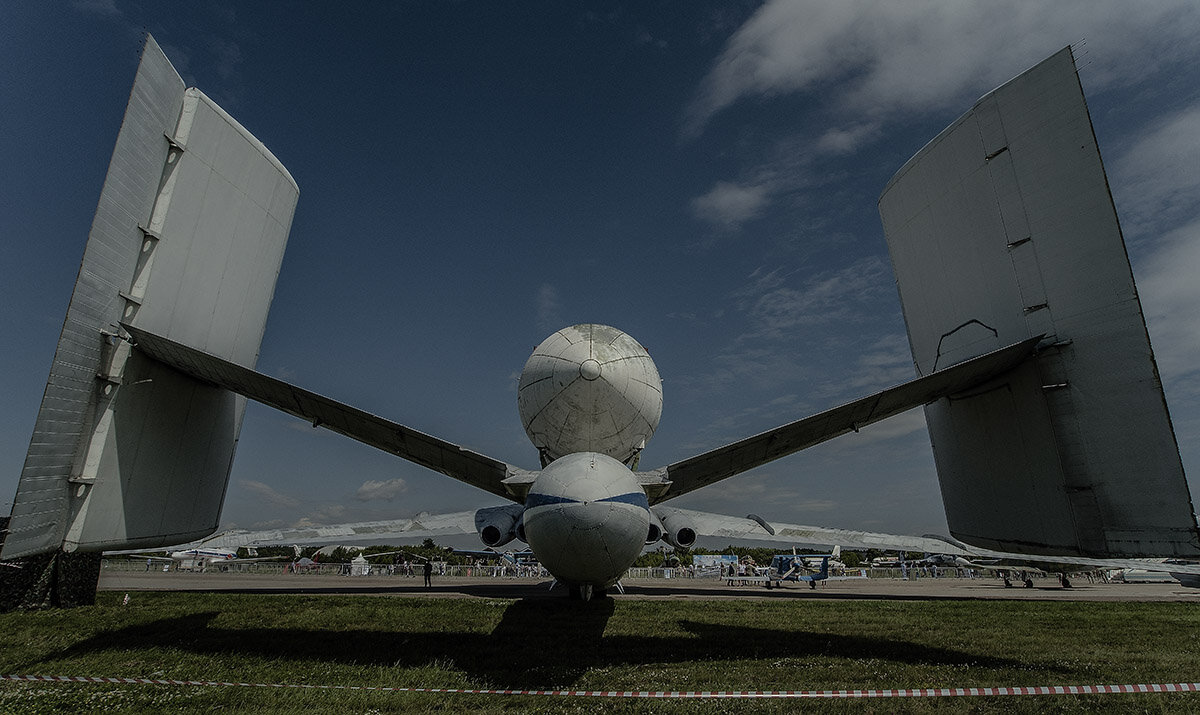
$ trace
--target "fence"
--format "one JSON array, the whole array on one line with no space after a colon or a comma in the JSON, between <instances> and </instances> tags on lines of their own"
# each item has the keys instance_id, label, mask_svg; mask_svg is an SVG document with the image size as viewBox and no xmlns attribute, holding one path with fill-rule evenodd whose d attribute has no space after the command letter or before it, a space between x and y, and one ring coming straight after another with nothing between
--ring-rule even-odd
<instances>
[{"instance_id":1,"label":"fence","mask_svg":"<svg viewBox=\"0 0 1200 715\"><path fill-rule=\"evenodd\" d=\"M357 573L355 565L347 563L317 563L310 566L294 566L289 562L248 562L230 561L210 563L202 568L186 562L176 564L156 560L149 564L144 560L107 558L102 561L102 569L117 572L181 570L232 573L312 575L351 575L377 577L422 579L423 564L410 564L410 571L405 571L402 565L369 564L369 573ZM541 566L484 565L461 565L435 564L434 576L455 578L552 578ZM866 568L867 577L872 579L965 578L988 578L989 574L972 569L937 567L911 567L904 570L897 568ZM716 568L679 567L675 568L647 567L633 567L625 574L625 579L699 579L717 580L722 577ZM846 574L857 574L859 569L848 569Z\"/></svg>"}]
</instances>

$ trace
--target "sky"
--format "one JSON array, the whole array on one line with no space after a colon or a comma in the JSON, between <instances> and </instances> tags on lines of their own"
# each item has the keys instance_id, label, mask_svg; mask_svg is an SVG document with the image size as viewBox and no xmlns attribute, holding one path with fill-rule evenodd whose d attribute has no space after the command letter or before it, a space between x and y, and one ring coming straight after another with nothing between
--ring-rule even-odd
<instances>
[{"instance_id":1,"label":"sky","mask_svg":"<svg viewBox=\"0 0 1200 715\"><path fill-rule=\"evenodd\" d=\"M145 33L152 33L187 83L200 88L260 139L287 167L302 189L257 369L526 469L538 464L515 409L518 376L533 347L560 327L588 321L616 325L647 347L663 377L664 415L640 467L656 468L915 377L876 204L881 189L903 163L982 95L1068 44L1074 46L1193 495L1200 491L1200 179L1200 4L1082 0L1039 2L760 2L498 3L136 2L121 0L31 3L0 2L0 350L4 410L0 411L0 509L9 510ZM496 497L264 407L250 404L230 479L221 526L260 528L394 518L496 505ZM776 521L909 534L948 533L923 415L915 410L677 499L671 505Z\"/></svg>"}]
</instances>

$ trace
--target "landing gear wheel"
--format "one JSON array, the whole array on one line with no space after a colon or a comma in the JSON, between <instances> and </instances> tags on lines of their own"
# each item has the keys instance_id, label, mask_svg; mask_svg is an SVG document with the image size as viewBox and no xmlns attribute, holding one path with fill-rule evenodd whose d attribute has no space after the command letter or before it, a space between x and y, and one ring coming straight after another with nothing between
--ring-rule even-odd
<instances>
[{"instance_id":1,"label":"landing gear wheel","mask_svg":"<svg viewBox=\"0 0 1200 715\"><path fill-rule=\"evenodd\" d=\"M810 589L815 590L817 586L816 581L809 581Z\"/></svg>"}]
</instances>

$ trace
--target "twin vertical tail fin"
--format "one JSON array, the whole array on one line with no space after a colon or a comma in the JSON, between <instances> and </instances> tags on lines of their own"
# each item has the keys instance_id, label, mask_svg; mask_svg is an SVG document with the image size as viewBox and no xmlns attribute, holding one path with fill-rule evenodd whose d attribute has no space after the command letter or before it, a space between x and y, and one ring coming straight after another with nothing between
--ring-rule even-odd
<instances>
[{"instance_id":1,"label":"twin vertical tail fin","mask_svg":"<svg viewBox=\"0 0 1200 715\"><path fill-rule=\"evenodd\" d=\"M964 542L997 550L1096 557L1196 556L1200 547L1192 505L1126 251L1071 51L1067 48L987 95L912 158L887 185L879 204L916 367L922 375L1028 337L1045 334L1036 356L1016 369L975 389L930 403L925 409L950 531Z\"/></svg>"},{"instance_id":2,"label":"twin vertical tail fin","mask_svg":"<svg viewBox=\"0 0 1200 715\"><path fill-rule=\"evenodd\" d=\"M3 550L3 558L53 552L151 547L201 538L217 526L246 399L175 371L132 349L119 324L128 324L252 368L257 357L299 190L286 169L246 130L198 90L187 88L153 39L148 37L98 206L20 481Z\"/></svg>"}]
</instances>

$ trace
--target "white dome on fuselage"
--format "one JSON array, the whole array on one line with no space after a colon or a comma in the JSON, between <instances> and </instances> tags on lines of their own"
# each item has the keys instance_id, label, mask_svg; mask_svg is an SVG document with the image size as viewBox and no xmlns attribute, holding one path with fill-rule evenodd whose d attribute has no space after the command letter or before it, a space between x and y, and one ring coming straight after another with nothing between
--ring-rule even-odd
<instances>
[{"instance_id":1,"label":"white dome on fuselage","mask_svg":"<svg viewBox=\"0 0 1200 715\"><path fill-rule=\"evenodd\" d=\"M518 407L526 433L548 462L576 452L596 452L626 463L646 444L657 428L662 410L661 380L655 364L644 347L626 333L606 325L582 324L556 331L536 348L524 367L518 388Z\"/></svg>"}]
</instances>

